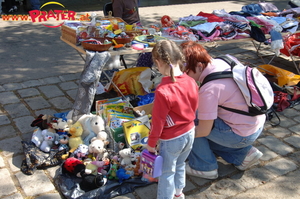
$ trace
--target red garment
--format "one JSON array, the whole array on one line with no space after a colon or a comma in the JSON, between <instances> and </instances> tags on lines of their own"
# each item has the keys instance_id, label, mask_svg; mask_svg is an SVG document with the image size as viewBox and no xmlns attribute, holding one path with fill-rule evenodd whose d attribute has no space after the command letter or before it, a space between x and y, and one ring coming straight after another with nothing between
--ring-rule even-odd
<instances>
[{"instance_id":1,"label":"red garment","mask_svg":"<svg viewBox=\"0 0 300 199\"><path fill-rule=\"evenodd\" d=\"M126 22L131 25L131 24L139 22L140 20L138 9L138 0L113 0L113 13L114 17L117 17L121 18Z\"/></svg>"},{"instance_id":2,"label":"red garment","mask_svg":"<svg viewBox=\"0 0 300 199\"><path fill-rule=\"evenodd\" d=\"M191 130L194 126L195 112L198 106L198 87L194 79L193 79L184 73L184 74L180 76L176 76L176 82L172 82L171 77L163 77L161 82L156 89L154 103L152 113L152 118L151 129L150 134L148 138L148 145L151 147L155 147L159 139L167 140L175 138Z\"/></svg>"},{"instance_id":3,"label":"red garment","mask_svg":"<svg viewBox=\"0 0 300 199\"><path fill-rule=\"evenodd\" d=\"M221 22L225 21L224 19L213 14L207 13L205 13L201 11L196 15L198 16L202 16L207 18L207 22Z\"/></svg>"}]
</instances>

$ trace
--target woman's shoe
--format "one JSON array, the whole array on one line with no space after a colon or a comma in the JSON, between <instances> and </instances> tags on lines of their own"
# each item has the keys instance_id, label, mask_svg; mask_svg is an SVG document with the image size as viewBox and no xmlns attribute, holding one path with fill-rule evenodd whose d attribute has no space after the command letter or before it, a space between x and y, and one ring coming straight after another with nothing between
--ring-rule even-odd
<instances>
[{"instance_id":1,"label":"woman's shoe","mask_svg":"<svg viewBox=\"0 0 300 199\"><path fill-rule=\"evenodd\" d=\"M187 162L186 167L186 173L187 175L191 175L197 177L208 179L214 179L218 178L218 174L217 169L210 171L198 171L191 168Z\"/></svg>"},{"instance_id":2,"label":"woman's shoe","mask_svg":"<svg viewBox=\"0 0 300 199\"><path fill-rule=\"evenodd\" d=\"M241 165L235 167L237 168L238 168L238 169L243 171L247 169L253 165L258 162L258 161L262 156L264 154L257 149L258 148L252 147L249 151L246 157Z\"/></svg>"}]
</instances>

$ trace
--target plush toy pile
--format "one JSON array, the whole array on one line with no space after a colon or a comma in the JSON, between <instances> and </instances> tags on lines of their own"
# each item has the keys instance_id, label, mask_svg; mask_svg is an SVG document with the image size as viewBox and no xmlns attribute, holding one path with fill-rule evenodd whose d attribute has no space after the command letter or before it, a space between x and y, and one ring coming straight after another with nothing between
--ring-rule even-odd
<instances>
[{"instance_id":1,"label":"plush toy pile","mask_svg":"<svg viewBox=\"0 0 300 199\"><path fill-rule=\"evenodd\" d=\"M89 191L105 185L108 180L113 180L121 183L129 179L136 178L142 178L143 174L140 168L140 158L143 148L139 151L135 151L131 148L126 148L125 144L118 144L118 149L117 151L110 147L109 135L105 130L105 122L101 116L92 114L82 116L78 121L73 122L69 117L67 112L62 115L50 116L40 115L32 122L31 126L36 127L31 140L35 146L45 153L56 151L60 152L62 162L62 173L75 177L80 179L80 188L85 191ZM143 177L144 181L154 180L145 176Z\"/></svg>"}]
</instances>

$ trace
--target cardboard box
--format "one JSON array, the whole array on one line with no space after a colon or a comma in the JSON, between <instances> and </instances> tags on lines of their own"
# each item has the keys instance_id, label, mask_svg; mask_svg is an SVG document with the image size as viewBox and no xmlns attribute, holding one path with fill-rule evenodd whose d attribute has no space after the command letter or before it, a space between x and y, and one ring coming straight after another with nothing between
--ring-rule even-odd
<instances>
[{"instance_id":1,"label":"cardboard box","mask_svg":"<svg viewBox=\"0 0 300 199\"><path fill-rule=\"evenodd\" d=\"M137 114L138 110L140 112L144 111L145 112L145 116L146 115L152 114L153 103L149 103L151 104L148 104L140 106L134 107L133 110L135 113L135 115L139 115Z\"/></svg>"},{"instance_id":2,"label":"cardboard box","mask_svg":"<svg viewBox=\"0 0 300 199\"><path fill-rule=\"evenodd\" d=\"M123 132L123 127L121 127L114 129L110 128L110 130L114 140L116 143L121 142L125 144L126 143L125 139L124 130Z\"/></svg>"}]
</instances>

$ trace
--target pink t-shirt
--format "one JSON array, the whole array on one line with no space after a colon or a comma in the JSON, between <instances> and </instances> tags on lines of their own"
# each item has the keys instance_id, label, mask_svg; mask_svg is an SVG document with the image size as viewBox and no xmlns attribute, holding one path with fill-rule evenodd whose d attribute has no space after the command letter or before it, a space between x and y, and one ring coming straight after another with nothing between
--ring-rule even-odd
<instances>
[{"instance_id":1,"label":"pink t-shirt","mask_svg":"<svg viewBox=\"0 0 300 199\"><path fill-rule=\"evenodd\" d=\"M236 84L232 78L222 79L214 80L205 84L199 91L199 97L198 120L214 120L218 117L221 119L232 128L233 132L241 136L245 137L255 133L258 129L264 125L266 117L265 115L253 116L248 116L228 111L217 106L219 105L240 110L248 111L247 105L243 97L241 92ZM205 68L200 77L199 80L201 83L205 77L209 74L213 72L222 71L226 71L230 70L230 66L227 63L220 59L213 59L211 63Z\"/></svg>"}]
</instances>

